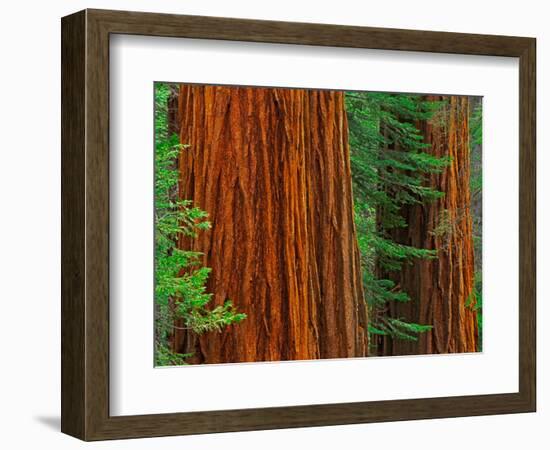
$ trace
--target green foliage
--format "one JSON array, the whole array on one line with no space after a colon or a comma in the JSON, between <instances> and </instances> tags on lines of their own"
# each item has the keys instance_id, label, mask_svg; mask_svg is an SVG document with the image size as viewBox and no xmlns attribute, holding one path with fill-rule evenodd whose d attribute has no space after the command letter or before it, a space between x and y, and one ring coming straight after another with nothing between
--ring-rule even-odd
<instances>
[{"instance_id":1,"label":"green foliage","mask_svg":"<svg viewBox=\"0 0 550 450\"><path fill-rule=\"evenodd\" d=\"M180 250L176 244L181 237L195 238L200 232L210 229L210 224L207 220L207 213L192 205L189 200L179 200L177 191L178 175L176 164L179 153L186 148L179 143L177 135L168 136L167 107L171 86L164 83L155 83L155 294L156 316L156 365L166 365L183 364L191 354L180 354L172 352L168 343L178 321L184 324L183 328L198 334L213 331L219 331L224 327L241 321L247 316L236 311L231 301L227 300L224 304L211 309L206 308L213 295L205 290L210 268L201 266L202 253Z\"/></svg>"},{"instance_id":2,"label":"green foliage","mask_svg":"<svg viewBox=\"0 0 550 450\"><path fill-rule=\"evenodd\" d=\"M470 155L471 165L470 188L472 197L481 196L482 188L482 154L481 150L482 142L482 105L481 102L475 106L471 115L469 123L470 127L470 146L472 150Z\"/></svg>"},{"instance_id":3,"label":"green foliage","mask_svg":"<svg viewBox=\"0 0 550 450\"><path fill-rule=\"evenodd\" d=\"M172 351L166 344L158 343L155 350L155 366L181 365L186 365L186 359L194 355L192 353L186 354L177 353Z\"/></svg>"},{"instance_id":4,"label":"green foliage","mask_svg":"<svg viewBox=\"0 0 550 450\"><path fill-rule=\"evenodd\" d=\"M388 335L398 339L413 341L417 341L419 334L430 330L434 327L430 325L423 325L406 322L401 319L396 319L387 317L383 317L378 321L377 326L369 325L369 333L377 335Z\"/></svg>"},{"instance_id":5,"label":"green foliage","mask_svg":"<svg viewBox=\"0 0 550 450\"><path fill-rule=\"evenodd\" d=\"M481 102L475 106L472 114L471 115L470 120L471 146L482 145L482 106Z\"/></svg>"},{"instance_id":6,"label":"green foliage","mask_svg":"<svg viewBox=\"0 0 550 450\"><path fill-rule=\"evenodd\" d=\"M440 109L442 102L430 102L414 95L351 92L346 94L346 106L349 124L351 161L354 198L355 217L361 260L364 291L370 312L369 331L371 335L385 335L397 339L415 340L419 334L432 328L428 325L416 324L388 317L386 311L389 302L409 302L411 297L391 280L379 277L377 267L387 272L400 270L403 265L420 258L425 259L438 257L434 250L413 247L400 244L391 239L389 230L406 227L407 223L401 213L402 206L429 202L441 197L443 193L427 187L426 179L431 174L440 172L448 165L449 159L436 157L424 151L428 145L423 142L423 136L414 124L419 121L429 119Z\"/></svg>"},{"instance_id":7,"label":"green foliage","mask_svg":"<svg viewBox=\"0 0 550 450\"><path fill-rule=\"evenodd\" d=\"M471 150L470 159L471 163L470 172L471 208L473 212L473 232L475 263L475 281L474 285L475 305L475 309L477 313L479 340L479 346L478 351L482 350L483 317L482 316L482 270L481 266L482 254L482 186L483 182L482 175L482 103L479 99L472 112L469 120L470 130L470 146Z\"/></svg>"}]
</instances>

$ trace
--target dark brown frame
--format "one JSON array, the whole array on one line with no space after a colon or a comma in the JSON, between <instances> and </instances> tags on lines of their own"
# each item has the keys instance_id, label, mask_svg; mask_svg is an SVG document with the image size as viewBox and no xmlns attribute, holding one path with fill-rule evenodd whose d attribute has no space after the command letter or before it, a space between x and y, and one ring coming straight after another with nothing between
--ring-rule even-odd
<instances>
[{"instance_id":1,"label":"dark brown frame","mask_svg":"<svg viewBox=\"0 0 550 450\"><path fill-rule=\"evenodd\" d=\"M86 10L62 18L62 412L61 427L63 432L85 440L95 440L316 426L526 412L535 411L536 405L536 189L536 97L536 40L532 38L297 23L100 10ZM109 416L109 35L127 34L360 48L515 57L519 58L520 91L519 114L520 119L519 258L519 393L282 407L236 410L129 416Z\"/></svg>"}]
</instances>

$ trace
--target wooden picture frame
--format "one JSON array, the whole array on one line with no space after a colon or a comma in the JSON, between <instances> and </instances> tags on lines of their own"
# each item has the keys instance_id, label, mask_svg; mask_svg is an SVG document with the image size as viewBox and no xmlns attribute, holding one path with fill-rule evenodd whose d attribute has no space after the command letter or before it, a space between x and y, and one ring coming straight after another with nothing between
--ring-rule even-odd
<instances>
[{"instance_id":1,"label":"wooden picture frame","mask_svg":"<svg viewBox=\"0 0 550 450\"><path fill-rule=\"evenodd\" d=\"M532 38L281 22L99 10L86 10L62 18L62 411L61 426L64 433L86 440L130 438L345 424L527 412L535 411L536 405L536 160L535 87L536 65L536 41ZM520 131L519 150L520 183L519 192L519 392L514 393L249 409L128 416L109 416L109 38L110 34L122 34L308 45L512 57L519 58L520 99L519 104Z\"/></svg>"}]
</instances>

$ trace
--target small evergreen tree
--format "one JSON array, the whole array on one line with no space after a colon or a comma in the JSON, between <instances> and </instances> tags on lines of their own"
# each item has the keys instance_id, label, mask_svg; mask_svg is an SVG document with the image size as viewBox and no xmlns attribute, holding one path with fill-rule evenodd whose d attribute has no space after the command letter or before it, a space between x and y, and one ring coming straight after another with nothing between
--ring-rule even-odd
<instances>
[{"instance_id":1,"label":"small evergreen tree","mask_svg":"<svg viewBox=\"0 0 550 450\"><path fill-rule=\"evenodd\" d=\"M471 172L470 184L471 198L471 208L474 212L473 219L473 225L475 261L475 294L472 298L476 301L474 307L477 313L479 340L479 346L478 350L482 352L482 270L481 266L482 256L482 188L483 181L482 174L482 106L481 98L477 98L473 103L474 105L471 112L469 126L470 124Z\"/></svg>"},{"instance_id":2,"label":"small evergreen tree","mask_svg":"<svg viewBox=\"0 0 550 450\"><path fill-rule=\"evenodd\" d=\"M378 275L377 266L387 272L400 270L403 264L416 258L437 258L435 251L395 243L389 236L388 231L394 228L408 226L400 211L404 205L432 201L444 194L425 185L426 176L435 172L439 172L448 164L448 160L435 157L425 152L426 145L420 132L415 125L417 121L430 119L441 105L437 102L430 102L414 95L356 92L348 92L346 98L350 136L350 149L355 208L355 220L361 257L364 290L369 310L369 329L372 343L374 335L383 335L398 339L416 340L419 334L432 328L429 324L409 323L398 318L391 318L386 313L388 302L407 302L412 299L392 281Z\"/></svg>"},{"instance_id":3,"label":"small evergreen tree","mask_svg":"<svg viewBox=\"0 0 550 450\"><path fill-rule=\"evenodd\" d=\"M155 295L156 315L155 360L156 365L182 365L191 354L183 354L172 352L169 341L178 321L186 328L198 334L211 331L218 331L226 326L243 320L247 315L237 312L229 300L222 305L209 310L207 306L213 294L206 292L206 283L210 272L209 268L200 266L201 253L177 249L178 238L182 235L194 237L199 233L209 229L210 224L207 220L207 213L192 205L190 201L177 199L178 172L176 166L178 155L185 147L180 144L178 136L174 134L170 136L168 132L167 106L170 93L170 86L164 83L155 83Z\"/></svg>"}]
</instances>

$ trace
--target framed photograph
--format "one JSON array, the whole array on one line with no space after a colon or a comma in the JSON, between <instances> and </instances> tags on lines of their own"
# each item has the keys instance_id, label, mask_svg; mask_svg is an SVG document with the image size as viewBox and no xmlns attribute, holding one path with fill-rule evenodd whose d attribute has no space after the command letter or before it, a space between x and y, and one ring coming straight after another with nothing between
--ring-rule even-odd
<instances>
[{"instance_id":1,"label":"framed photograph","mask_svg":"<svg viewBox=\"0 0 550 450\"><path fill-rule=\"evenodd\" d=\"M536 409L535 267L536 217L535 38L528 38L98 10L87 10L62 18L62 431L83 441L527 412Z\"/></svg>"}]
</instances>

